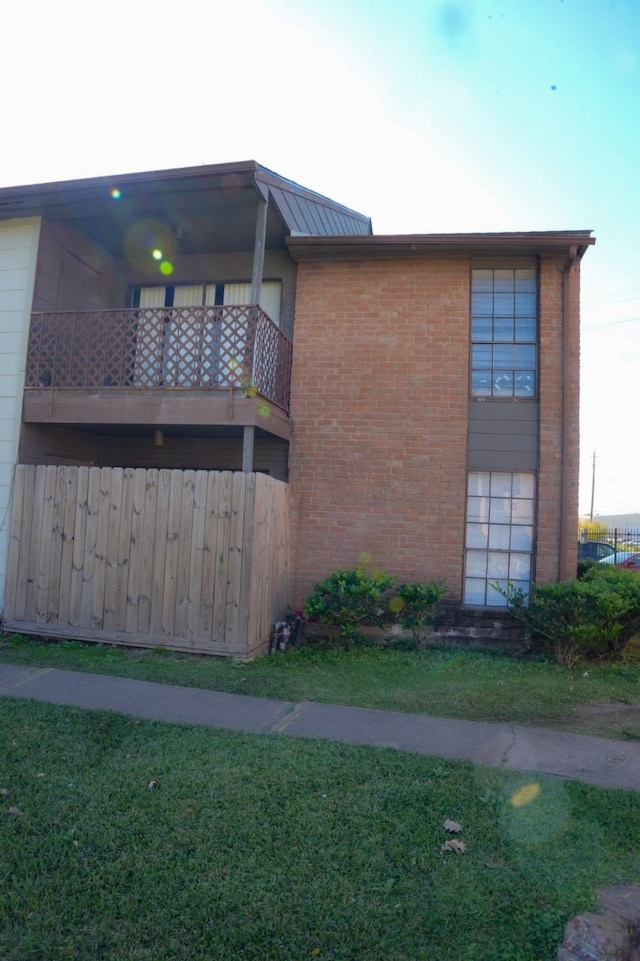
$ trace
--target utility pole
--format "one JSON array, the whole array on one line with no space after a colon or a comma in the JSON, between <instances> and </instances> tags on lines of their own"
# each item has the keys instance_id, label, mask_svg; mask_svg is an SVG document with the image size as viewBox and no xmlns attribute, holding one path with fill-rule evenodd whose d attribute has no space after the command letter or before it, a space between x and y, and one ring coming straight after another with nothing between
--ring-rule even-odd
<instances>
[{"instance_id":1,"label":"utility pole","mask_svg":"<svg viewBox=\"0 0 640 961\"><path fill-rule=\"evenodd\" d=\"M590 520L593 521L594 506L595 486L596 460L596 453L594 450L592 457L592 478L591 495L590 516Z\"/></svg>"}]
</instances>

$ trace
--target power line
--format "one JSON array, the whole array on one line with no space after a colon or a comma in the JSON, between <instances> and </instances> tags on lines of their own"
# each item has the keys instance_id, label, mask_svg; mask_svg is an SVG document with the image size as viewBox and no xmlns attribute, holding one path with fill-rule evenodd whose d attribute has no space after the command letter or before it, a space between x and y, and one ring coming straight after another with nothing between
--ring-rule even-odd
<instances>
[{"instance_id":1,"label":"power line","mask_svg":"<svg viewBox=\"0 0 640 961\"><path fill-rule=\"evenodd\" d=\"M640 316L622 319L615 321L607 321L597 324L585 326L582 329L584 333L605 328L616 327L640 321Z\"/></svg>"},{"instance_id":2,"label":"power line","mask_svg":"<svg viewBox=\"0 0 640 961\"><path fill-rule=\"evenodd\" d=\"M627 298L630 300L634 300L640 298L640 288L631 288L633 289L606 294L602 294L587 300L582 301L583 305L586 305L602 301L625 296L628 294L635 294L635 296Z\"/></svg>"}]
</instances>

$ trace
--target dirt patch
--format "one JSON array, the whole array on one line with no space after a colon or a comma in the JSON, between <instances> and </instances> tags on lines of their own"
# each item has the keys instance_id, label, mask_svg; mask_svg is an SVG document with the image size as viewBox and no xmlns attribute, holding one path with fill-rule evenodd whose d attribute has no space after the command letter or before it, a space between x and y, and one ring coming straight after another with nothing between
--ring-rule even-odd
<instances>
[{"instance_id":1,"label":"dirt patch","mask_svg":"<svg viewBox=\"0 0 640 961\"><path fill-rule=\"evenodd\" d=\"M581 705L575 708L575 712L572 716L559 719L542 720L539 725L536 721L533 726L540 726L575 733L613 739L632 740L640 740L640 702L625 704L619 702Z\"/></svg>"}]
</instances>

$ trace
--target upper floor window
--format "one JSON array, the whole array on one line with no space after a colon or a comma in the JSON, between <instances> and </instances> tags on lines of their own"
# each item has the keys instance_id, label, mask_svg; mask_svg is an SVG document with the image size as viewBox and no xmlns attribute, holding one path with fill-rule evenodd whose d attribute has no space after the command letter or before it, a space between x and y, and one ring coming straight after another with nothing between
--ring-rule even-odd
<instances>
[{"instance_id":1,"label":"upper floor window","mask_svg":"<svg viewBox=\"0 0 640 961\"><path fill-rule=\"evenodd\" d=\"M537 287L536 268L472 269L471 306L471 394L475 397L534 397L536 387Z\"/></svg>"}]
</instances>

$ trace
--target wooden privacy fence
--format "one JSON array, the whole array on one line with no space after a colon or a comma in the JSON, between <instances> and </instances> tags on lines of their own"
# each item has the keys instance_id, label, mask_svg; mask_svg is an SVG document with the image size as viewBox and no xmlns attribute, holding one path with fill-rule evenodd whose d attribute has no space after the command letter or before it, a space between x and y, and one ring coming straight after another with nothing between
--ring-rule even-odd
<instances>
[{"instance_id":1,"label":"wooden privacy fence","mask_svg":"<svg viewBox=\"0 0 640 961\"><path fill-rule=\"evenodd\" d=\"M103 468L17 465L15 472L7 570L4 628L45 635L249 657L267 646L272 623L284 614L289 597L288 485L262 474L184 470Z\"/></svg>"}]
</instances>

